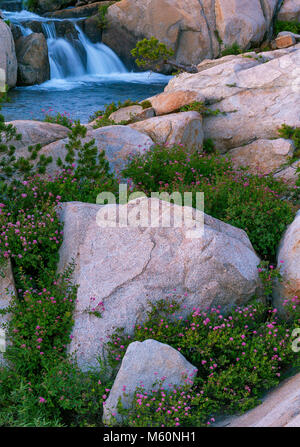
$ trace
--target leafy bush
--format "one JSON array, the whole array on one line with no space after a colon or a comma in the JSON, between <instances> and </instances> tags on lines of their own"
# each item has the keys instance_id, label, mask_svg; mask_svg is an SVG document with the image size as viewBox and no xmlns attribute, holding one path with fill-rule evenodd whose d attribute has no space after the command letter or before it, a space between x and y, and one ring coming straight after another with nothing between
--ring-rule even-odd
<instances>
[{"instance_id":1,"label":"leafy bush","mask_svg":"<svg viewBox=\"0 0 300 447\"><path fill-rule=\"evenodd\" d=\"M39 277L46 268L55 271L58 258L57 251L62 239L62 228L58 221L53 203L52 197L46 196L42 197L43 203L30 203L33 197L37 198L37 194L32 194L28 201L26 193L21 193L21 199L16 203L14 203L15 207L2 205L0 217L1 234L0 247L1 257L7 258L11 258L15 266L18 270L23 271L34 277Z\"/></svg>"},{"instance_id":2,"label":"leafy bush","mask_svg":"<svg viewBox=\"0 0 300 447\"><path fill-rule=\"evenodd\" d=\"M150 68L154 62L159 70L160 65L167 63L169 58L174 55L174 51L163 43L159 41L159 40L152 36L150 39L145 39L138 41L136 47L130 52L135 59L136 64L140 67L145 68Z\"/></svg>"},{"instance_id":3,"label":"leafy bush","mask_svg":"<svg viewBox=\"0 0 300 447\"><path fill-rule=\"evenodd\" d=\"M137 189L150 195L152 191L165 191L171 194L173 191L186 192L205 192L205 212L234 226L244 229L247 233L255 249L264 259L274 259L279 241L286 227L293 219L295 212L293 205L281 198L288 193L289 187L283 182L270 176L256 175L250 174L247 169L234 170L229 160L215 155L208 156L200 153L187 154L183 147L179 146L171 147L157 146L152 150L146 153L133 156L128 163L123 172L123 176L130 179Z\"/></svg>"},{"instance_id":4,"label":"leafy bush","mask_svg":"<svg viewBox=\"0 0 300 447\"><path fill-rule=\"evenodd\" d=\"M207 154L212 154L216 152L215 145L212 139L208 138L203 141L203 151Z\"/></svg>"},{"instance_id":5,"label":"leafy bush","mask_svg":"<svg viewBox=\"0 0 300 447\"><path fill-rule=\"evenodd\" d=\"M276 36L279 32L285 31L289 31L296 34L300 34L300 23L296 21L281 21L277 20L275 23L274 31Z\"/></svg>"},{"instance_id":6,"label":"leafy bush","mask_svg":"<svg viewBox=\"0 0 300 447\"><path fill-rule=\"evenodd\" d=\"M88 426L102 426L103 402L111 386L109 382L105 383L98 378L101 374L91 371L85 374L79 370L75 363L67 359L53 360L44 363L44 367L40 374L33 379L28 380L20 376L15 369L0 368L0 382L1 386L0 403L0 426L60 427L65 426L81 427Z\"/></svg>"},{"instance_id":7,"label":"leafy bush","mask_svg":"<svg viewBox=\"0 0 300 447\"><path fill-rule=\"evenodd\" d=\"M107 20L106 16L108 8L115 2L111 2L109 3L104 5L100 5L98 9L98 13L96 17L97 17L98 23L100 29L103 30L107 27Z\"/></svg>"},{"instance_id":8,"label":"leafy bush","mask_svg":"<svg viewBox=\"0 0 300 447\"><path fill-rule=\"evenodd\" d=\"M3 155L0 161L0 181L10 179L12 186L8 187L7 183L0 182L0 191L4 197L14 196L17 204L22 194L29 197L25 202L31 206L38 195L38 191L43 191L43 194L52 196L55 194L65 201L78 200L95 203L97 195L104 190L117 190L117 184L114 174L110 172L109 164L105 158L105 152L99 150L95 144L95 139L82 144L81 139L86 137L87 129L77 121L75 121L68 135L69 139L65 146L67 150L65 160L57 159L57 175L51 178L42 179L39 174L45 174L47 165L52 162L52 157L38 156L41 146L29 147L29 156L16 159L15 154L15 147L10 143L14 139L18 140L22 136L16 134L16 129L11 125L5 125L0 116L0 129L2 133L0 137L0 151ZM15 179L28 179L24 184Z\"/></svg>"}]
</instances>

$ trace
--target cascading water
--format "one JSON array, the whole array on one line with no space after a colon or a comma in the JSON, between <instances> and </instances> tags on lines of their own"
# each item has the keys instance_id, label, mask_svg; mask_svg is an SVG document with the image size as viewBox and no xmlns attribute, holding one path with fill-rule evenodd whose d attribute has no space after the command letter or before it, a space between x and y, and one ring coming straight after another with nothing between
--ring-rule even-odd
<instances>
[{"instance_id":1,"label":"cascading water","mask_svg":"<svg viewBox=\"0 0 300 447\"><path fill-rule=\"evenodd\" d=\"M78 39L74 47L74 43L62 38L58 38L56 33L55 22L44 22L42 26L47 39L51 74L51 79L64 79L70 77L80 77L86 75L103 75L115 73L126 73L127 71L123 64L113 51L102 43L92 44L86 37L80 28L74 22L74 27L78 34Z\"/></svg>"},{"instance_id":2,"label":"cascading water","mask_svg":"<svg viewBox=\"0 0 300 447\"><path fill-rule=\"evenodd\" d=\"M107 46L101 43L93 44L89 41L80 28L76 25L75 27L78 32L79 40L86 52L87 56L87 66L86 64L88 74L97 74L120 73L126 73L127 71L125 67L121 61L113 51Z\"/></svg>"},{"instance_id":3,"label":"cascading water","mask_svg":"<svg viewBox=\"0 0 300 447\"><path fill-rule=\"evenodd\" d=\"M78 52L70 42L62 38L57 38L55 24L56 23L53 22L49 23L43 23L43 29L47 39L50 68L50 73L51 79L64 79L72 76L77 77L83 76L85 73L85 69L84 64Z\"/></svg>"},{"instance_id":4,"label":"cascading water","mask_svg":"<svg viewBox=\"0 0 300 447\"><path fill-rule=\"evenodd\" d=\"M51 79L63 79L73 77L77 78L88 75L106 75L114 73L126 73L127 71L124 65L113 51L109 49L106 45L99 43L94 44L90 42L78 25L76 24L76 20L72 20L73 26L78 36L71 41L65 38L58 37L55 24L62 20L56 19L50 20L25 11L6 13L8 17L20 30L24 37L32 33L32 31L28 25L28 21L41 22L43 32L47 40L50 66Z\"/></svg>"},{"instance_id":5,"label":"cascading water","mask_svg":"<svg viewBox=\"0 0 300 447\"><path fill-rule=\"evenodd\" d=\"M31 118L42 119L45 113L51 110L55 113L65 111L70 113L72 117L86 122L91 114L105 105L113 101L129 99L136 101L144 99L162 91L164 86L168 81L169 77L149 72L139 73L129 72L115 53L108 47L101 43L93 44L86 36L78 25L79 19L69 19L71 32L69 36L62 36L60 24L63 20L42 17L24 10L20 12L10 12L4 11L4 17L20 30L23 36L29 35L36 29L41 29L47 40L51 79L43 84L29 87L20 87L10 92L11 102L4 107L2 111L7 120Z\"/></svg>"}]
</instances>

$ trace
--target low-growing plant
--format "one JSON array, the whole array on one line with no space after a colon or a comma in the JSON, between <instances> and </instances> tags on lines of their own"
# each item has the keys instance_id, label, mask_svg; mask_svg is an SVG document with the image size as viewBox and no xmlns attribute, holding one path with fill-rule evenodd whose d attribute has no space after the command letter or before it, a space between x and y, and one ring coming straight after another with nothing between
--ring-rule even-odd
<instances>
[{"instance_id":1,"label":"low-growing plant","mask_svg":"<svg viewBox=\"0 0 300 447\"><path fill-rule=\"evenodd\" d=\"M151 102L149 100L145 100L139 103L139 105L141 105L144 110L148 108L151 108L152 106Z\"/></svg>"},{"instance_id":2,"label":"low-growing plant","mask_svg":"<svg viewBox=\"0 0 300 447\"><path fill-rule=\"evenodd\" d=\"M273 265L268 262L270 261L263 261L259 264L258 268L259 276L261 280L263 287L264 291L264 295L269 299L269 305L272 300L272 296L273 290L275 283L280 282L282 281L282 277L280 272L280 268L277 268Z\"/></svg>"},{"instance_id":3,"label":"low-growing plant","mask_svg":"<svg viewBox=\"0 0 300 447\"><path fill-rule=\"evenodd\" d=\"M24 5L28 10L33 12L37 11L38 5L39 7L38 0L24 0Z\"/></svg>"},{"instance_id":4,"label":"low-growing plant","mask_svg":"<svg viewBox=\"0 0 300 447\"><path fill-rule=\"evenodd\" d=\"M287 200L281 200L290 192L290 187L282 181L269 175L257 174L252 174L246 169L234 170L230 160L216 155L207 155L196 152L188 155L183 146L168 147L164 146L155 146L152 150L132 157L123 171L124 178L130 179L136 189L150 195L152 191L165 191L171 194L173 191L186 192L203 192L205 200L205 212L234 226L244 229L247 233L255 249L265 259L274 260L278 244L287 225L293 220L295 213L294 205Z\"/></svg>"},{"instance_id":5,"label":"low-growing plant","mask_svg":"<svg viewBox=\"0 0 300 447\"><path fill-rule=\"evenodd\" d=\"M195 101L197 102L193 102L180 108L180 112L195 111L206 116L216 116L220 114L225 114L225 112L221 112L219 109L213 110L208 108L204 103Z\"/></svg>"},{"instance_id":6,"label":"low-growing plant","mask_svg":"<svg viewBox=\"0 0 300 447\"><path fill-rule=\"evenodd\" d=\"M57 124L59 124L68 128L71 129L73 124L73 120L70 118L68 114L63 112L64 113L58 113L55 115L46 114L44 121L47 122Z\"/></svg>"},{"instance_id":7,"label":"low-growing plant","mask_svg":"<svg viewBox=\"0 0 300 447\"><path fill-rule=\"evenodd\" d=\"M108 2L108 3L104 5L100 5L98 9L97 19L98 21L98 25L101 30L104 30L107 26L108 22L106 16L108 8L115 2L113 0L112 2Z\"/></svg>"},{"instance_id":8,"label":"low-growing plant","mask_svg":"<svg viewBox=\"0 0 300 447\"><path fill-rule=\"evenodd\" d=\"M278 20L275 22L274 31L276 36L279 32L285 31L288 31L296 34L300 34L300 23L296 21L283 21Z\"/></svg>"},{"instance_id":9,"label":"low-growing plant","mask_svg":"<svg viewBox=\"0 0 300 447\"><path fill-rule=\"evenodd\" d=\"M210 138L203 140L203 151L207 154L212 154L216 152L214 141Z\"/></svg>"},{"instance_id":10,"label":"low-growing plant","mask_svg":"<svg viewBox=\"0 0 300 447\"><path fill-rule=\"evenodd\" d=\"M144 101L140 103L136 101L132 101L128 99L123 102L119 101L117 105L115 102L113 102L105 106L105 109L97 111L90 117L89 121L96 121L93 127L96 129L97 128L120 124L127 125L133 120L129 119L128 121L122 121L118 123L111 119L110 120L110 115L120 109L135 105L140 105L144 109L151 107L150 101Z\"/></svg>"},{"instance_id":11,"label":"low-growing plant","mask_svg":"<svg viewBox=\"0 0 300 447\"><path fill-rule=\"evenodd\" d=\"M227 314L221 313L220 306L200 311L196 308L190 313L185 310L185 306L178 304L179 300L174 290L173 296L150 305L150 310L144 322L135 326L134 335L128 338L127 334L117 331L109 344L111 351L110 363L116 367L121 361L129 343L136 341L143 341L150 338L169 345L176 349L197 368L197 375L188 389L170 388L161 384L155 386L155 382L164 380L160 377L153 377L153 390L149 392L141 388L136 391L131 409L126 410L119 404L119 410L129 426L204 426L213 423L216 416L233 413L241 413L257 405L263 393L279 383L287 370L293 365L298 368L297 355L292 349L291 336L293 324L289 325L279 319L276 309L268 308L261 302L255 301L244 306L234 308ZM299 307L294 304L293 319L295 325L299 324Z\"/></svg>"},{"instance_id":12,"label":"low-growing plant","mask_svg":"<svg viewBox=\"0 0 300 447\"><path fill-rule=\"evenodd\" d=\"M300 127L294 127L284 124L279 128L278 133L281 138L290 139L292 140L295 146L295 149L293 159L299 158L300 156Z\"/></svg>"},{"instance_id":13,"label":"low-growing plant","mask_svg":"<svg viewBox=\"0 0 300 447\"><path fill-rule=\"evenodd\" d=\"M238 55L243 53L243 51L240 46L239 46L237 42L236 42L229 46L224 48L224 50L222 50L221 55L223 57L229 55Z\"/></svg>"}]
</instances>

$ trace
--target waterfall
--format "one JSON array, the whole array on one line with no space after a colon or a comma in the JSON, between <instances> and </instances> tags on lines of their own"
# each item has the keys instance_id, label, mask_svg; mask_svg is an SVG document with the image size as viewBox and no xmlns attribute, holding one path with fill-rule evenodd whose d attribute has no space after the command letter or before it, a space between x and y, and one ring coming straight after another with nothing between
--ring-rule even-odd
<instances>
[{"instance_id":1,"label":"waterfall","mask_svg":"<svg viewBox=\"0 0 300 447\"><path fill-rule=\"evenodd\" d=\"M127 73L125 66L114 52L108 47L102 43L93 44L85 35L78 25L76 24L76 20L71 20L77 33L78 37L71 40L57 36L55 23L63 20L59 19L51 19L38 16L24 10L20 12L6 12L5 16L10 19L15 26L19 27L23 36L31 35L30 21L40 22L42 26L43 32L47 40L50 66L50 74L51 80L59 79L82 78L89 76L99 76L103 75Z\"/></svg>"},{"instance_id":2,"label":"waterfall","mask_svg":"<svg viewBox=\"0 0 300 447\"><path fill-rule=\"evenodd\" d=\"M56 32L55 23L53 22L42 23L44 33L47 39L50 68L50 75L51 79L64 79L70 77L79 77L84 75L86 71L83 60L78 51L69 41L63 38L58 38Z\"/></svg>"},{"instance_id":3,"label":"waterfall","mask_svg":"<svg viewBox=\"0 0 300 447\"><path fill-rule=\"evenodd\" d=\"M16 26L20 29L21 33L23 36L27 36L33 33L33 32L30 28L24 27L24 26L20 24L16 24Z\"/></svg>"},{"instance_id":4,"label":"waterfall","mask_svg":"<svg viewBox=\"0 0 300 447\"><path fill-rule=\"evenodd\" d=\"M79 27L75 25L76 30L78 31L78 35L79 41L86 52L87 60L86 64L87 74L93 75L100 74L119 73L123 73L127 72L127 71L124 65L115 53L107 46L101 43L92 44L87 38Z\"/></svg>"},{"instance_id":5,"label":"waterfall","mask_svg":"<svg viewBox=\"0 0 300 447\"><path fill-rule=\"evenodd\" d=\"M80 119L82 123L87 123L91 114L95 111L103 109L110 102L124 101L129 98L136 102L161 92L170 78L160 74L145 72L128 72L116 54L108 47L101 43L93 44L79 26L83 19L63 19L42 17L28 11L22 11L3 11L4 17L10 21L15 30L15 39L21 35L27 36L33 32L42 32L47 39L51 79L43 83L30 86L19 86L11 92L12 102L2 111L7 121L28 119L44 120L45 114L67 113L74 119Z\"/></svg>"},{"instance_id":6,"label":"waterfall","mask_svg":"<svg viewBox=\"0 0 300 447\"><path fill-rule=\"evenodd\" d=\"M44 22L42 24L44 33L47 39L49 55L51 79L64 79L70 77L79 77L89 75L99 75L115 73L124 73L127 71L123 64L113 51L105 45L101 43L94 44L90 42L81 29L74 23L74 26L78 34L78 40L72 41L62 38L58 38L56 33L55 22Z\"/></svg>"}]
</instances>

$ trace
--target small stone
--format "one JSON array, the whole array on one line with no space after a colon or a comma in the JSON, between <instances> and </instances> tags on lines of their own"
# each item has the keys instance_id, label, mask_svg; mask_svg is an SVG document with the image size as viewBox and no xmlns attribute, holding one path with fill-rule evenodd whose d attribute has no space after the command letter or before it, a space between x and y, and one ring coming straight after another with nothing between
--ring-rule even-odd
<instances>
[{"instance_id":1,"label":"small stone","mask_svg":"<svg viewBox=\"0 0 300 447\"><path fill-rule=\"evenodd\" d=\"M114 112L109 116L109 119L117 123L122 123L122 122L131 120L132 118L142 112L143 110L142 106L137 105L134 105L130 106L121 108Z\"/></svg>"},{"instance_id":2,"label":"small stone","mask_svg":"<svg viewBox=\"0 0 300 447\"><path fill-rule=\"evenodd\" d=\"M176 113L155 117L131 124L130 127L149 136L156 144L165 145L176 145L183 144L187 152L202 151L203 143L202 116L197 112L191 111L189 112Z\"/></svg>"},{"instance_id":3,"label":"small stone","mask_svg":"<svg viewBox=\"0 0 300 447\"><path fill-rule=\"evenodd\" d=\"M200 102L204 102L204 96L200 95L195 91L183 90L178 90L175 92L164 92L148 99L151 103L154 109L157 116L163 115L178 111L182 107L196 101Z\"/></svg>"},{"instance_id":4,"label":"small stone","mask_svg":"<svg viewBox=\"0 0 300 447\"><path fill-rule=\"evenodd\" d=\"M296 40L294 36L290 35L283 35L285 36L280 36L275 39L277 47L278 48L286 48L296 44Z\"/></svg>"},{"instance_id":5,"label":"small stone","mask_svg":"<svg viewBox=\"0 0 300 447\"><path fill-rule=\"evenodd\" d=\"M164 378L162 386L165 388L166 392L171 391L176 387L191 386L194 377L198 369L188 362L183 355L173 348L166 344L161 343L155 340L149 339L142 342L134 342L130 344L123 359L121 366L104 407L104 414L103 419L104 423L109 423L113 412L117 421L121 422L122 418L117 409L118 399L121 398L124 408L130 409L136 388L142 385L145 392L150 392L158 389L158 385L154 383Z\"/></svg>"}]
</instances>

